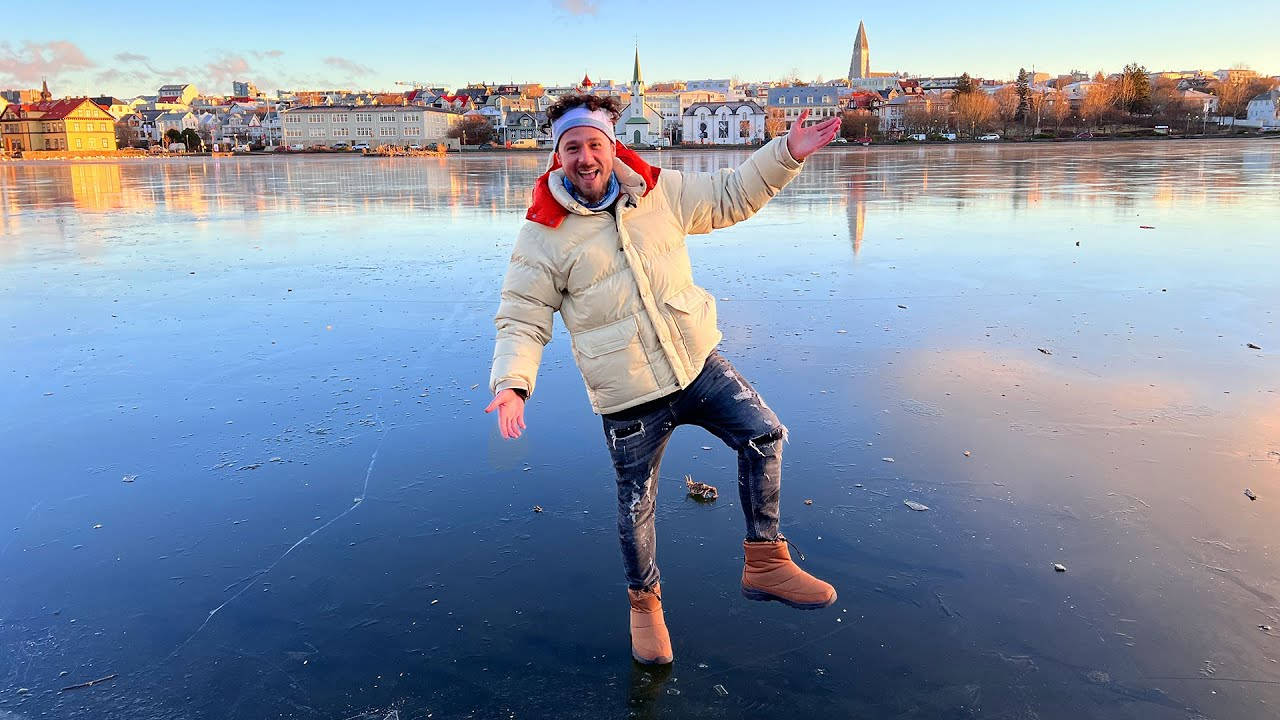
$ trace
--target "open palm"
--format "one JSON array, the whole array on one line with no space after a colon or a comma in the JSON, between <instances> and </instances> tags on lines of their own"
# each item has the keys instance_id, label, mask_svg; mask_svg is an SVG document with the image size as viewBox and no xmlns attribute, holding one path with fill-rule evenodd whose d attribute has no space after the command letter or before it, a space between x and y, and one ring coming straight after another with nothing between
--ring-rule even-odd
<instances>
[{"instance_id":1,"label":"open palm","mask_svg":"<svg viewBox=\"0 0 1280 720\"><path fill-rule=\"evenodd\" d=\"M810 126L804 126L810 111L805 110L793 124L791 129L787 136L787 149L795 160L802 161L811 154L832 141L840 131L841 121L840 117L833 117Z\"/></svg>"}]
</instances>

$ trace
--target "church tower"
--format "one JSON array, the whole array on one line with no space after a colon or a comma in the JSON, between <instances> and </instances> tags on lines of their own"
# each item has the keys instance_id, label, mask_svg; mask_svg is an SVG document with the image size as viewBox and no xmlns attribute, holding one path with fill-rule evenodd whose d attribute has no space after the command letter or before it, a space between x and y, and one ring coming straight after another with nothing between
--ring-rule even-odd
<instances>
[{"instance_id":1,"label":"church tower","mask_svg":"<svg viewBox=\"0 0 1280 720\"><path fill-rule=\"evenodd\" d=\"M52 95L48 88L47 80L42 81L42 89L40 95L40 102L48 102L52 100Z\"/></svg>"},{"instance_id":2,"label":"church tower","mask_svg":"<svg viewBox=\"0 0 1280 720\"><path fill-rule=\"evenodd\" d=\"M863 22L860 21L853 49L848 78L852 86L854 79L870 77L869 62L869 46Z\"/></svg>"},{"instance_id":3,"label":"church tower","mask_svg":"<svg viewBox=\"0 0 1280 720\"><path fill-rule=\"evenodd\" d=\"M644 111L644 93L645 89L639 62L638 49L638 45L635 51L635 55L633 71L633 77L631 81L631 98L632 112L633 116L639 116L643 117Z\"/></svg>"},{"instance_id":4,"label":"church tower","mask_svg":"<svg viewBox=\"0 0 1280 720\"><path fill-rule=\"evenodd\" d=\"M646 117L645 88L641 72L637 47L634 60L633 75L630 86L631 95L629 107L623 113L624 120L617 130L616 135L625 142L636 146L651 144L656 141L655 134L661 132L661 126L653 127L648 117Z\"/></svg>"}]
</instances>

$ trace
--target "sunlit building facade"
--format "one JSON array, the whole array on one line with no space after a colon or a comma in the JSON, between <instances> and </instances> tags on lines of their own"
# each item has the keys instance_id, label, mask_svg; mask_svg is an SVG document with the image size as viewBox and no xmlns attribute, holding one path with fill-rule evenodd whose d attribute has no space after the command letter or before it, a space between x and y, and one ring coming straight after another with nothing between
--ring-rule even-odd
<instances>
[{"instance_id":1,"label":"sunlit building facade","mask_svg":"<svg viewBox=\"0 0 1280 720\"><path fill-rule=\"evenodd\" d=\"M9 105L0 115L0 141L7 152L56 151L113 151L117 148L114 116L87 98L72 98L55 101Z\"/></svg>"}]
</instances>

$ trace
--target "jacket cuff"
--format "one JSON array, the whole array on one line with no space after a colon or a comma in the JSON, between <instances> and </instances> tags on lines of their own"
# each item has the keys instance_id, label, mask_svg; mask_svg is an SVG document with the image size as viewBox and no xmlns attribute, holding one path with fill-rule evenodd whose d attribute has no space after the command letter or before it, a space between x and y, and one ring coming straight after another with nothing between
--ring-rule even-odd
<instances>
[{"instance_id":1,"label":"jacket cuff","mask_svg":"<svg viewBox=\"0 0 1280 720\"><path fill-rule=\"evenodd\" d=\"M803 160L796 160L791 154L787 145L787 136L783 135L774 141L780 143L776 156L780 163L785 167L792 170L800 168L803 164Z\"/></svg>"},{"instance_id":2,"label":"jacket cuff","mask_svg":"<svg viewBox=\"0 0 1280 720\"><path fill-rule=\"evenodd\" d=\"M531 391L524 382L516 379L509 379L498 382L492 390L495 395L506 389L512 389L522 396L526 401L531 394Z\"/></svg>"}]
</instances>

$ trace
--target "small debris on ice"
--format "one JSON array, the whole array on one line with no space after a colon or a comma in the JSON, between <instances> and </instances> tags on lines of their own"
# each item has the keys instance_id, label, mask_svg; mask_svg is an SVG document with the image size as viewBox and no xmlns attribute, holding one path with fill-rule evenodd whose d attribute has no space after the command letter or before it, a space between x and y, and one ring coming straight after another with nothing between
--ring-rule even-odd
<instances>
[{"instance_id":1,"label":"small debris on ice","mask_svg":"<svg viewBox=\"0 0 1280 720\"><path fill-rule=\"evenodd\" d=\"M137 478L137 474L127 474L122 477L122 482L127 483L131 483L135 482Z\"/></svg>"},{"instance_id":2,"label":"small debris on ice","mask_svg":"<svg viewBox=\"0 0 1280 720\"><path fill-rule=\"evenodd\" d=\"M911 500L904 500L904 504L909 508L914 511L921 511L919 512L927 511L931 508L921 503Z\"/></svg>"},{"instance_id":3,"label":"small debris on ice","mask_svg":"<svg viewBox=\"0 0 1280 720\"><path fill-rule=\"evenodd\" d=\"M1154 226L1144 225L1139 225L1140 229L1155 229Z\"/></svg>"},{"instance_id":4,"label":"small debris on ice","mask_svg":"<svg viewBox=\"0 0 1280 720\"><path fill-rule=\"evenodd\" d=\"M1051 351L1045 348L1037 348L1040 352L1046 355L1052 355Z\"/></svg>"},{"instance_id":5,"label":"small debris on ice","mask_svg":"<svg viewBox=\"0 0 1280 720\"><path fill-rule=\"evenodd\" d=\"M1248 348L1258 350L1262 349L1261 348L1261 347L1254 343L1250 342L1246 344Z\"/></svg>"},{"instance_id":6,"label":"small debris on ice","mask_svg":"<svg viewBox=\"0 0 1280 720\"><path fill-rule=\"evenodd\" d=\"M811 499L806 499L803 501L805 506L809 506L813 504L813 500Z\"/></svg>"},{"instance_id":7,"label":"small debris on ice","mask_svg":"<svg viewBox=\"0 0 1280 720\"><path fill-rule=\"evenodd\" d=\"M1246 488L1244 491L1245 496L1249 498L1251 501L1255 501L1257 498L1256 494L1250 489Z\"/></svg>"},{"instance_id":8,"label":"small debris on ice","mask_svg":"<svg viewBox=\"0 0 1280 720\"><path fill-rule=\"evenodd\" d=\"M971 455L971 451L967 450L966 450L962 452L965 457L970 457Z\"/></svg>"},{"instance_id":9,"label":"small debris on ice","mask_svg":"<svg viewBox=\"0 0 1280 720\"><path fill-rule=\"evenodd\" d=\"M717 695L723 697L729 694L722 684L715 684L713 688Z\"/></svg>"},{"instance_id":10,"label":"small debris on ice","mask_svg":"<svg viewBox=\"0 0 1280 720\"><path fill-rule=\"evenodd\" d=\"M1055 572L1066 573L1066 567L1059 563L1054 563L1053 568Z\"/></svg>"},{"instance_id":11,"label":"small debris on ice","mask_svg":"<svg viewBox=\"0 0 1280 720\"><path fill-rule=\"evenodd\" d=\"M701 449L707 451L712 450L712 447L710 446L701 446Z\"/></svg>"},{"instance_id":12,"label":"small debris on ice","mask_svg":"<svg viewBox=\"0 0 1280 720\"><path fill-rule=\"evenodd\" d=\"M896 306L901 309L908 309L907 305L899 304Z\"/></svg>"},{"instance_id":13,"label":"small debris on ice","mask_svg":"<svg viewBox=\"0 0 1280 720\"><path fill-rule=\"evenodd\" d=\"M893 463L895 462L894 458L890 457L883 457L881 461L889 463Z\"/></svg>"},{"instance_id":14,"label":"small debris on ice","mask_svg":"<svg viewBox=\"0 0 1280 720\"><path fill-rule=\"evenodd\" d=\"M543 512L543 508L539 505L533 505L532 509L534 513L539 513Z\"/></svg>"},{"instance_id":15,"label":"small debris on ice","mask_svg":"<svg viewBox=\"0 0 1280 720\"><path fill-rule=\"evenodd\" d=\"M691 475L686 475L684 478L689 496L701 502L710 502L716 500L718 496L718 492L715 487L701 482L694 481Z\"/></svg>"},{"instance_id":16,"label":"small debris on ice","mask_svg":"<svg viewBox=\"0 0 1280 720\"><path fill-rule=\"evenodd\" d=\"M100 529L104 526L100 523L93 525L93 529Z\"/></svg>"},{"instance_id":17,"label":"small debris on ice","mask_svg":"<svg viewBox=\"0 0 1280 720\"><path fill-rule=\"evenodd\" d=\"M1264 632L1270 632L1272 628L1270 625L1263 624L1259 624L1258 629Z\"/></svg>"}]
</instances>

